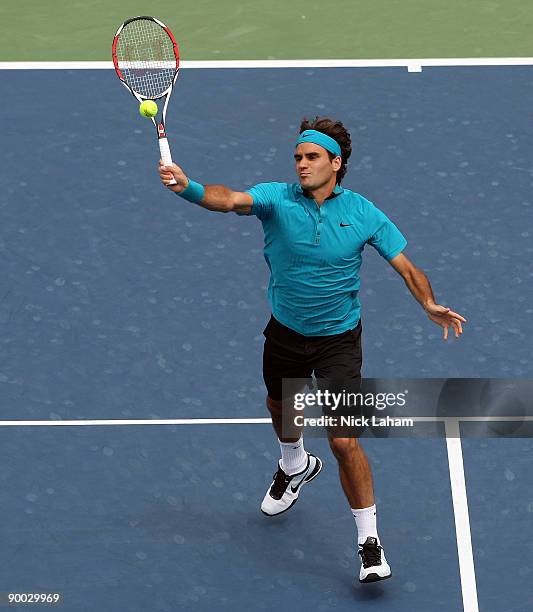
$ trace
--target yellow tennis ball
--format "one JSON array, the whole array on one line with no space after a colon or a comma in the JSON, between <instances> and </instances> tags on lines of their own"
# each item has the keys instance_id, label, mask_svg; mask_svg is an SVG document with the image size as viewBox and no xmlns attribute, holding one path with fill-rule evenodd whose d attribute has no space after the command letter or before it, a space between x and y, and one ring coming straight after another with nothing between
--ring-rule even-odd
<instances>
[{"instance_id":1,"label":"yellow tennis ball","mask_svg":"<svg viewBox=\"0 0 533 612\"><path fill-rule=\"evenodd\" d=\"M156 103L152 100L145 100L140 104L139 111L142 116L147 117L154 117L158 111L158 107Z\"/></svg>"}]
</instances>

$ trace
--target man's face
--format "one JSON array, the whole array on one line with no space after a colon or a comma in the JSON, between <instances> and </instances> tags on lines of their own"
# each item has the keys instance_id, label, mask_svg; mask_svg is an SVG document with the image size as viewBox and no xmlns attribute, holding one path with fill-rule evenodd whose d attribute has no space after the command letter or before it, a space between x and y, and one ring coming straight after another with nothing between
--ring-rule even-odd
<instances>
[{"instance_id":1,"label":"man's face","mask_svg":"<svg viewBox=\"0 0 533 612\"><path fill-rule=\"evenodd\" d=\"M340 168L341 164L341 157L336 157L330 161L327 151L322 147L313 143L302 143L297 146L294 157L295 159L296 172L299 178L300 184L305 190L314 190L319 188L328 183Z\"/></svg>"}]
</instances>

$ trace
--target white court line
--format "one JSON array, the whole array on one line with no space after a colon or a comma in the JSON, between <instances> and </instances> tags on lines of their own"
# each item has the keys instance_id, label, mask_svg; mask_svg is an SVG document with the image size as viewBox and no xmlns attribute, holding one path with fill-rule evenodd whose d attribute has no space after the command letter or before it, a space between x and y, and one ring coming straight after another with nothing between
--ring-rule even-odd
<instances>
[{"instance_id":1,"label":"white court line","mask_svg":"<svg viewBox=\"0 0 533 612\"><path fill-rule=\"evenodd\" d=\"M445 426L451 488L456 530L456 535L462 594L464 612L479 612L471 534L468 508L468 504L460 432L460 426L459 419L449 419L445 420Z\"/></svg>"},{"instance_id":2,"label":"white court line","mask_svg":"<svg viewBox=\"0 0 533 612\"><path fill-rule=\"evenodd\" d=\"M441 66L448 67L473 66L516 66L533 65L533 57L495 57L493 58L418 58L396 59L328 59L292 60L185 60L180 63L180 67L185 69L254 68L359 68L405 67L410 72L421 72L423 67ZM100 70L110 70L114 68L112 61L13 61L11 62L0 62L0 70L81 70L85 69Z\"/></svg>"},{"instance_id":3,"label":"white court line","mask_svg":"<svg viewBox=\"0 0 533 612\"><path fill-rule=\"evenodd\" d=\"M0 427L31 426L108 426L141 425L205 425L228 424L271 424L271 418L197 418L195 419L128 419L70 420L36 420L38 421L24 420L0 421Z\"/></svg>"},{"instance_id":4,"label":"white court line","mask_svg":"<svg viewBox=\"0 0 533 612\"><path fill-rule=\"evenodd\" d=\"M0 427L35 426L39 427L44 426L117 426L140 425L205 425L228 424L271 424L271 419L267 417L259 417L257 418L204 418L182 419L100 419L88 420L84 419L70 420L0 420ZM451 426L458 421L478 422L489 421L501 422L512 421L533 421L533 416L514 417L504 416L451 417L408 417L404 418L412 418L414 422L443 422L447 425L451 422Z\"/></svg>"}]
</instances>

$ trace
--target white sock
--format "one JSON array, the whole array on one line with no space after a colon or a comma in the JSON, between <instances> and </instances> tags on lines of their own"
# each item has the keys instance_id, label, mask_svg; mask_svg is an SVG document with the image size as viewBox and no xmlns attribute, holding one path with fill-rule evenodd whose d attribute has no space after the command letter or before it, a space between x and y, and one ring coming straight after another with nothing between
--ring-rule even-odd
<instances>
[{"instance_id":1,"label":"white sock","mask_svg":"<svg viewBox=\"0 0 533 612\"><path fill-rule=\"evenodd\" d=\"M307 454L304 448L303 436L300 436L299 440L295 442L286 443L279 441L282 456L280 466L287 475L294 475L304 470L307 464Z\"/></svg>"},{"instance_id":2,"label":"white sock","mask_svg":"<svg viewBox=\"0 0 533 612\"><path fill-rule=\"evenodd\" d=\"M361 509L351 509L354 518L356 523L358 534L358 544L363 544L369 536L377 539L379 545L379 537L377 532L376 519L376 506L374 505L370 507Z\"/></svg>"}]
</instances>

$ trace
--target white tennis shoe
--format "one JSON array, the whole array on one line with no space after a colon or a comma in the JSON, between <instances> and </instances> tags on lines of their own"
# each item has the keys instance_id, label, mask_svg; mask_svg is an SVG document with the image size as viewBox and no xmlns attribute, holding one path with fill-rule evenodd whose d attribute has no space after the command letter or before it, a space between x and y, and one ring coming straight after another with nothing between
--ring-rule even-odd
<instances>
[{"instance_id":1,"label":"white tennis shoe","mask_svg":"<svg viewBox=\"0 0 533 612\"><path fill-rule=\"evenodd\" d=\"M377 539L369 536L363 544L358 545L359 550L358 553L360 555L362 564L360 569L359 582L366 583L374 582L386 579L392 576L391 570L385 558L382 547L378 543Z\"/></svg>"},{"instance_id":2,"label":"white tennis shoe","mask_svg":"<svg viewBox=\"0 0 533 612\"><path fill-rule=\"evenodd\" d=\"M285 474L281 467L281 460L278 464L278 469L273 478L273 482L266 494L261 505L261 510L265 515L272 516L280 514L290 509L297 501L302 487L316 477L320 472L322 468L322 461L317 457L311 453L307 453L307 464L304 470L291 476Z\"/></svg>"}]
</instances>

